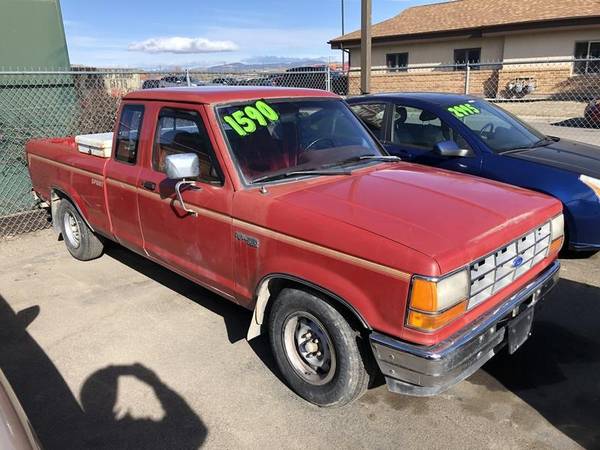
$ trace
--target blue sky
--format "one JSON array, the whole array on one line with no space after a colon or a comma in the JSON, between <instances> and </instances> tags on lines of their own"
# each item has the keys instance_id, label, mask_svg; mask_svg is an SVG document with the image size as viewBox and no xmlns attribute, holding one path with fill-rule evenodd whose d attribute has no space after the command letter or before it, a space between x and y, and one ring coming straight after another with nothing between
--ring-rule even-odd
<instances>
[{"instance_id":1,"label":"blue sky","mask_svg":"<svg viewBox=\"0 0 600 450\"><path fill-rule=\"evenodd\" d=\"M238 0L221 1L187 0L166 1L162 0L61 0L61 4L71 63L100 66L153 67L161 65L200 66L239 61L265 62L272 56L291 58L324 57L336 62L340 57L340 52L330 50L326 42L341 33L340 0L262 0L258 1ZM416 4L432 3L436 0L373 0L373 23L394 16L403 9ZM360 0L345 0L346 32L354 30L360 26Z\"/></svg>"}]
</instances>

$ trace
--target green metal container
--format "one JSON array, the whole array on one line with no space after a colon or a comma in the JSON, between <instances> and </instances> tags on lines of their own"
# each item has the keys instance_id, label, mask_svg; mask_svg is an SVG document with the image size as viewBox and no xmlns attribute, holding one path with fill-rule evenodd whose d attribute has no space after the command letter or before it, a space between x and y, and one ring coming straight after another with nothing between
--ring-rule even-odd
<instances>
[{"instance_id":1,"label":"green metal container","mask_svg":"<svg viewBox=\"0 0 600 450\"><path fill-rule=\"evenodd\" d=\"M13 234L35 228L31 223L33 217L30 212L34 206L24 152L24 146L27 140L36 137L62 136L74 133L79 110L78 102L72 74L60 72L68 71L70 66L59 0L0 0L0 235Z\"/></svg>"}]
</instances>

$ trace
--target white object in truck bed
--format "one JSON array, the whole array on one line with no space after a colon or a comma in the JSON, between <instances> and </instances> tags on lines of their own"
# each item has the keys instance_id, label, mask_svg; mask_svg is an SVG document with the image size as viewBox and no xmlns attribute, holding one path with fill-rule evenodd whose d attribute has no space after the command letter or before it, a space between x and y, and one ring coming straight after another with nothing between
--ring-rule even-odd
<instances>
[{"instance_id":1,"label":"white object in truck bed","mask_svg":"<svg viewBox=\"0 0 600 450\"><path fill-rule=\"evenodd\" d=\"M80 152L96 156L107 158L111 157L112 150L113 132L103 133L83 135L79 135L75 137L75 141L77 144Z\"/></svg>"}]
</instances>

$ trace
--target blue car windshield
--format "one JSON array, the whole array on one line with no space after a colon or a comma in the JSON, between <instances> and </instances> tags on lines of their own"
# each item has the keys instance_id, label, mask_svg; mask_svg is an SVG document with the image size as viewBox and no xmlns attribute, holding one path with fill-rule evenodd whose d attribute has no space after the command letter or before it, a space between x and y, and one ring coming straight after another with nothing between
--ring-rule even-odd
<instances>
[{"instance_id":1,"label":"blue car windshield","mask_svg":"<svg viewBox=\"0 0 600 450\"><path fill-rule=\"evenodd\" d=\"M457 105L448 105L447 110L460 120L488 146L493 151L499 153L513 150L531 148L541 144L547 140L546 136L529 126L507 111L497 106L482 100L470 101Z\"/></svg>"}]
</instances>

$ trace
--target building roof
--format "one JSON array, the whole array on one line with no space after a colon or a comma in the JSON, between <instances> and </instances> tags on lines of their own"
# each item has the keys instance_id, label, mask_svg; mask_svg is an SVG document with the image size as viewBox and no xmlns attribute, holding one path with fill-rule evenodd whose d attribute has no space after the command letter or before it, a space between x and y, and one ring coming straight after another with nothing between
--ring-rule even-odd
<instances>
[{"instance_id":1,"label":"building roof","mask_svg":"<svg viewBox=\"0 0 600 450\"><path fill-rule=\"evenodd\" d=\"M594 22L600 24L600 0L454 0L449 2L409 7L396 16L382 22L372 25L372 40L396 37L400 39L418 38L422 35L447 34L451 32L469 31L518 25L526 26L547 22L566 21L576 19L598 19ZM334 47L339 47L339 43L356 42L360 41L360 29L331 40L330 44Z\"/></svg>"},{"instance_id":2,"label":"building roof","mask_svg":"<svg viewBox=\"0 0 600 450\"><path fill-rule=\"evenodd\" d=\"M206 86L204 87L176 87L140 90L132 92L123 97L126 100L145 100L176 101L209 104L222 103L270 98L310 97L308 98L325 97L340 98L336 95L322 90L315 89L272 87L228 86Z\"/></svg>"}]
</instances>

